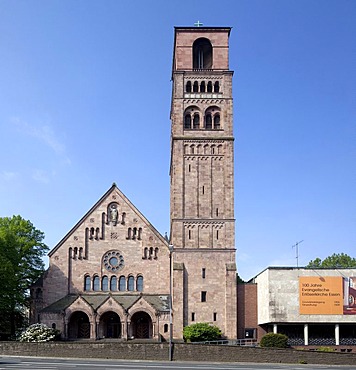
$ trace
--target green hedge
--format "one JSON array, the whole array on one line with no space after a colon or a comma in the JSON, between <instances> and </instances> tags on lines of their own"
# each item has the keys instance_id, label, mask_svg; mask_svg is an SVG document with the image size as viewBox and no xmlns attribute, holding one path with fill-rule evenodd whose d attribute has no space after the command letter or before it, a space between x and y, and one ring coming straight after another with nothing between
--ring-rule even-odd
<instances>
[{"instance_id":1,"label":"green hedge","mask_svg":"<svg viewBox=\"0 0 356 370\"><path fill-rule=\"evenodd\" d=\"M288 346L287 341L288 341L288 337L287 336L283 334L273 333L269 333L267 334L261 338L260 345L262 347L287 348L286 347Z\"/></svg>"},{"instance_id":2,"label":"green hedge","mask_svg":"<svg viewBox=\"0 0 356 370\"><path fill-rule=\"evenodd\" d=\"M194 342L211 341L216 340L221 338L221 333L220 329L216 326L205 323L197 323L184 327L183 332L183 337L186 342Z\"/></svg>"}]
</instances>

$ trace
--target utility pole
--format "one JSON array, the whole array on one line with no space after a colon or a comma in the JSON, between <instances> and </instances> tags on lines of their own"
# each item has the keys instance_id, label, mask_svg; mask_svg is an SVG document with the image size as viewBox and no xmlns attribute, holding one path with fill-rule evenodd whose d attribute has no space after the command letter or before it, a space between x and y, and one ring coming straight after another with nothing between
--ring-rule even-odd
<instances>
[{"instance_id":1,"label":"utility pole","mask_svg":"<svg viewBox=\"0 0 356 370\"><path fill-rule=\"evenodd\" d=\"M300 240L302 241L296 242L296 244L292 246L292 248L296 248L296 254L297 266L298 269L299 265L299 244L300 244L305 240Z\"/></svg>"}]
</instances>

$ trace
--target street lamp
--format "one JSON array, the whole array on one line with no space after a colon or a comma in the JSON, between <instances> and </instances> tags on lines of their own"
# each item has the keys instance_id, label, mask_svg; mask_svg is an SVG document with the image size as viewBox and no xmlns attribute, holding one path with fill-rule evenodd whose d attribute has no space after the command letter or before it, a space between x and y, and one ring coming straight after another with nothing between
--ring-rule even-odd
<instances>
[{"instance_id":1,"label":"street lamp","mask_svg":"<svg viewBox=\"0 0 356 370\"><path fill-rule=\"evenodd\" d=\"M172 311L172 254L174 250L174 246L171 244L167 247L169 247L169 361L172 361L172 339L173 332Z\"/></svg>"}]
</instances>

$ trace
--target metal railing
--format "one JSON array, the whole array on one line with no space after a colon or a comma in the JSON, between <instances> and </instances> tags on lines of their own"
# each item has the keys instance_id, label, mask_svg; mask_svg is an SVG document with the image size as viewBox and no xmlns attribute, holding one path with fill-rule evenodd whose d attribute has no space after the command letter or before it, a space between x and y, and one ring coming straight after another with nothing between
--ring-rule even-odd
<instances>
[{"instance_id":1,"label":"metal railing","mask_svg":"<svg viewBox=\"0 0 356 370\"><path fill-rule=\"evenodd\" d=\"M201 342L191 342L191 344L197 344L216 345L229 345L242 346L255 347L257 344L257 340L255 339L242 339L226 340L228 339L224 340L205 341Z\"/></svg>"}]
</instances>

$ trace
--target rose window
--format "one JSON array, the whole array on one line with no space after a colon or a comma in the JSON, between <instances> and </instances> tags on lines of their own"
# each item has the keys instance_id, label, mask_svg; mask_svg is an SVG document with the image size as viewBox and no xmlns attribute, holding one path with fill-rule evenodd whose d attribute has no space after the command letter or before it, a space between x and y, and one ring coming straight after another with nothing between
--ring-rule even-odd
<instances>
[{"instance_id":1,"label":"rose window","mask_svg":"<svg viewBox=\"0 0 356 370\"><path fill-rule=\"evenodd\" d=\"M110 251L105 254L103 258L103 264L108 271L112 272L116 272L120 270L124 267L124 259L120 252L118 251Z\"/></svg>"}]
</instances>

